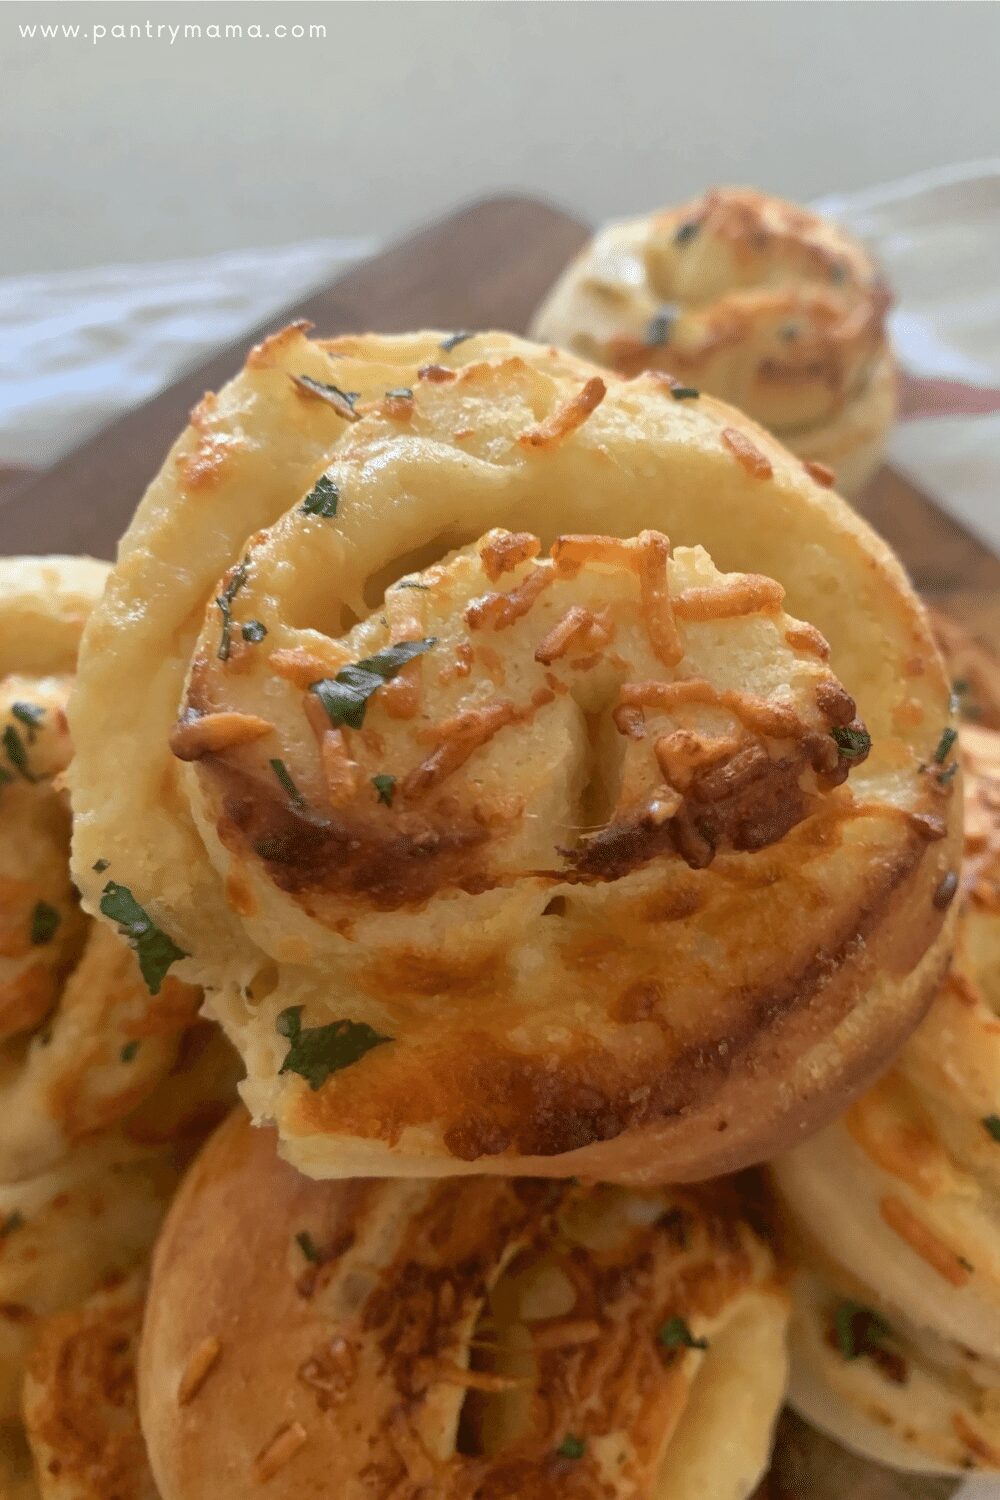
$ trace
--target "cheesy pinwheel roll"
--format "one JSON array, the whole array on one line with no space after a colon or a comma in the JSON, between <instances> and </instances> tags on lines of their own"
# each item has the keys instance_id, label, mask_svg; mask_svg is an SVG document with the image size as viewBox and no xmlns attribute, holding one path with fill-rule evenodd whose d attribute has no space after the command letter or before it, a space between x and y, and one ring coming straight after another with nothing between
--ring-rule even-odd
<instances>
[{"instance_id":1,"label":"cheesy pinwheel roll","mask_svg":"<svg viewBox=\"0 0 1000 1500\"><path fill-rule=\"evenodd\" d=\"M184 1182L157 1246L140 1353L140 1408L151 1465L163 1500L240 1500L260 1487L270 1496L366 1500L373 1495L461 1500L490 1496L606 1495L609 1500L744 1500L767 1464L772 1428L784 1391L786 1301L770 1252L750 1227L733 1188L639 1190L525 1180L316 1183L279 1161L272 1131L253 1130L241 1111L209 1143Z\"/></svg>"},{"instance_id":2,"label":"cheesy pinwheel roll","mask_svg":"<svg viewBox=\"0 0 1000 1500\"><path fill-rule=\"evenodd\" d=\"M174 1063L180 1032L195 1019L198 991L168 976L152 996L129 945L82 913L69 871L70 813L65 775L72 754L66 714L82 627L104 588L106 564L75 558L0 560L0 1111L0 1184L49 1171L75 1144L108 1127L136 1107Z\"/></svg>"},{"instance_id":3,"label":"cheesy pinwheel roll","mask_svg":"<svg viewBox=\"0 0 1000 1500\"><path fill-rule=\"evenodd\" d=\"M293 327L256 350L235 382L202 404L139 508L83 647L74 723L75 872L91 910L135 913L171 973L198 983L247 1063L246 1099L256 1119L276 1121L287 1157L311 1175L574 1174L628 1182L704 1177L774 1152L868 1080L919 1017L948 957L947 903L958 848L954 782L934 773L948 713L948 688L922 612L894 558L856 516L762 431L717 402L688 399L655 373L626 381L506 335L371 337L313 343Z\"/></svg>"},{"instance_id":4,"label":"cheesy pinwheel roll","mask_svg":"<svg viewBox=\"0 0 1000 1500\"><path fill-rule=\"evenodd\" d=\"M961 912L954 965L925 1020L888 1073L833 1126L777 1163L774 1171L802 1256L796 1285L793 1398L804 1415L855 1449L906 1470L1000 1471L1000 1007L1000 733L969 725L960 732L966 782L966 852L961 881Z\"/></svg>"},{"instance_id":5,"label":"cheesy pinwheel roll","mask_svg":"<svg viewBox=\"0 0 1000 1500\"><path fill-rule=\"evenodd\" d=\"M727 400L770 429L789 449L811 464L834 470L839 492L855 496L880 463L895 410L895 380L885 321L890 299L866 250L838 227L803 208L753 190L714 188L691 203L603 228L566 269L535 316L533 334L627 375L646 369L670 371L680 381Z\"/></svg>"}]
</instances>

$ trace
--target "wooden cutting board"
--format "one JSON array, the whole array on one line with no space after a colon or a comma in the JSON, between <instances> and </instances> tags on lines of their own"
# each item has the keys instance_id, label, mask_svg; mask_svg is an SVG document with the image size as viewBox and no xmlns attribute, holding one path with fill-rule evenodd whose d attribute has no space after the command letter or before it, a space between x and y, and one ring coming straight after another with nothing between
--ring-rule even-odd
<instances>
[{"instance_id":1,"label":"wooden cutting board","mask_svg":"<svg viewBox=\"0 0 1000 1500\"><path fill-rule=\"evenodd\" d=\"M0 553L86 552L109 558L137 502L198 398L240 368L249 343L293 319L308 318L322 335L365 330L392 332L427 326L449 329L505 328L522 332L541 296L588 234L586 227L550 206L527 198L507 197L482 201L414 235L283 314L179 380L164 393L132 411L48 471L15 482L0 494ZM860 508L901 554L922 594L990 641L1000 638L1000 560L900 476L886 469L875 481ZM856 1460L788 1414L782 1422L773 1472L764 1489L769 1500L942 1500L954 1488L947 1482L905 1478ZM122 391L122 408L129 406L129 392Z\"/></svg>"}]
</instances>

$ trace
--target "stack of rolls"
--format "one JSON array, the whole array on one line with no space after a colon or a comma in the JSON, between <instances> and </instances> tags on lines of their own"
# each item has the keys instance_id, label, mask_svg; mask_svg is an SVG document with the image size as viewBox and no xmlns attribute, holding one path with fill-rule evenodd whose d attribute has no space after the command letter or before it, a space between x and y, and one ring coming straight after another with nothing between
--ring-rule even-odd
<instances>
[{"instance_id":1,"label":"stack of rolls","mask_svg":"<svg viewBox=\"0 0 1000 1500\"><path fill-rule=\"evenodd\" d=\"M866 249L839 227L804 208L752 189L714 188L690 203L602 228L566 269L535 314L533 334L627 375L646 369L670 372L680 385L697 387L732 402L769 429L824 478L834 474L841 494L856 496L880 464L895 411L895 376L885 323L891 297Z\"/></svg>"},{"instance_id":2,"label":"stack of rolls","mask_svg":"<svg viewBox=\"0 0 1000 1500\"><path fill-rule=\"evenodd\" d=\"M48 750L49 699L17 695L2 796L72 798L74 888L52 854L36 862L64 881L20 898L66 912L29 1015L36 1038L11 1053L13 1088L36 1050L64 1058L58 1089L33 1083L14 1137L23 1176L2 1208L58 1292L33 1311L10 1394L10 1483L43 1500L224 1500L256 1494L336 1500L698 1500L749 1500L765 1469L785 1382L787 1297L753 1181L731 1174L798 1141L872 1081L921 1017L949 962L961 803L941 740L950 734L948 683L924 614L893 555L825 484L751 420L652 371L626 377L501 333L311 339L296 326L264 342L229 387L202 402L138 509L81 643L65 745ZM242 1101L177 1187L181 1160L232 1083L211 1057L231 1043L245 1066ZM96 935L133 984L81 984L89 1001L67 1001ZM98 1232L79 1233L68 1172L95 1183ZM143 1059L142 1087L127 1094L120 1073ZM70 1014L82 1040L58 1044Z\"/></svg>"},{"instance_id":3,"label":"stack of rolls","mask_svg":"<svg viewBox=\"0 0 1000 1500\"><path fill-rule=\"evenodd\" d=\"M0 1145L0 1475L3 1495L35 1495L23 1406L25 1372L53 1317L73 1314L92 1296L113 1296L142 1273L164 1212L190 1154L233 1104L238 1070L234 1055L215 1029L197 1021L200 992L170 976L157 983L149 952L137 957L117 934L83 913L69 871L71 816L65 778L72 755L66 713L82 628L104 585L107 568L87 559L21 559L0 562L0 1091L4 1122ZM109 1473L97 1444L92 1468L95 1496L110 1496ZM43 1468L38 1478L44 1497L61 1493L46 1486Z\"/></svg>"}]
</instances>

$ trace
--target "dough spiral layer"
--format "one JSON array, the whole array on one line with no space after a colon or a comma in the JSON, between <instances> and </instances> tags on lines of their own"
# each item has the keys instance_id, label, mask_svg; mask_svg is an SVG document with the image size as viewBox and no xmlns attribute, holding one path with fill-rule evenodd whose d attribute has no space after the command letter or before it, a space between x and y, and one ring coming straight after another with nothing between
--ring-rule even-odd
<instances>
[{"instance_id":1,"label":"dough spiral layer","mask_svg":"<svg viewBox=\"0 0 1000 1500\"><path fill-rule=\"evenodd\" d=\"M603 228L565 271L535 316L533 334L626 375L655 368L733 403L768 428L804 460L831 468L841 494L856 495L879 464L895 411L895 380L884 318L891 300L863 246L829 222L798 206L750 189L714 188L692 203Z\"/></svg>"},{"instance_id":2,"label":"dough spiral layer","mask_svg":"<svg viewBox=\"0 0 1000 1500\"><path fill-rule=\"evenodd\" d=\"M272 1131L253 1131L242 1112L220 1130L187 1177L158 1244L140 1355L140 1406L150 1460L163 1500L241 1500L258 1487L274 1500L306 1495L341 1500L393 1500L579 1496L581 1500L746 1500L764 1469L784 1384L786 1304L769 1251L747 1224L733 1188L637 1191L520 1180L311 1182L278 1160Z\"/></svg>"},{"instance_id":3,"label":"dough spiral layer","mask_svg":"<svg viewBox=\"0 0 1000 1500\"><path fill-rule=\"evenodd\" d=\"M1000 1470L1000 890L1000 733L968 724L960 733L966 780L966 851L961 880L961 912L954 965L927 1017L886 1075L835 1124L777 1164L774 1171L801 1248L801 1270L796 1282L793 1397L804 1414L856 1449L903 1468L955 1472Z\"/></svg>"},{"instance_id":4,"label":"dough spiral layer","mask_svg":"<svg viewBox=\"0 0 1000 1500\"><path fill-rule=\"evenodd\" d=\"M926 773L947 718L947 687L923 616L895 560L855 516L759 429L710 399L684 400L654 373L627 382L503 334L310 341L295 327L263 344L230 387L203 402L138 511L85 644L73 723L77 876L93 909L108 901L102 859L167 945L170 974L199 982L248 1065L245 1096L256 1118L275 1120L289 1159L316 1176L496 1171L640 1181L721 1171L771 1152L865 1081L917 1018L947 956L940 888L954 860L953 784ZM112 788L107 758L126 767Z\"/></svg>"}]
</instances>

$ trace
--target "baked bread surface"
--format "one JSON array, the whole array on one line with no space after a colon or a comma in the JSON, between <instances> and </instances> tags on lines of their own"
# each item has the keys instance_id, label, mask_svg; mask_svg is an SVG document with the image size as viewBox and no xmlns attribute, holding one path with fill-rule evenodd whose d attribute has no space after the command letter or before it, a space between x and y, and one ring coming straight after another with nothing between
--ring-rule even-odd
<instances>
[{"instance_id":1,"label":"baked bread surface","mask_svg":"<svg viewBox=\"0 0 1000 1500\"><path fill-rule=\"evenodd\" d=\"M180 952L170 975L199 983L248 1066L245 1097L256 1119L276 1121L288 1157L312 1175L579 1174L624 1182L705 1176L775 1152L865 1084L919 1017L948 957L947 879L957 850L956 784L928 772L948 718L947 684L922 611L893 555L836 496L758 427L710 398L687 399L655 372L627 381L505 334L311 340L292 327L254 351L235 382L202 403L140 507L85 640L74 712L75 872L90 910L101 906L104 861Z\"/></svg>"},{"instance_id":2,"label":"baked bread surface","mask_svg":"<svg viewBox=\"0 0 1000 1500\"><path fill-rule=\"evenodd\" d=\"M278 1159L273 1130L254 1130L241 1111L212 1140L185 1181L158 1244L140 1354L140 1406L152 1466L163 1500L235 1500L260 1490L278 1500L406 1500L431 1493L439 1500L502 1496L696 1500L745 1500L765 1467L784 1382L786 1301L770 1253L750 1227L734 1188L635 1190L484 1177L456 1182L310 1182Z\"/></svg>"},{"instance_id":3,"label":"baked bread surface","mask_svg":"<svg viewBox=\"0 0 1000 1500\"><path fill-rule=\"evenodd\" d=\"M968 723L960 737L966 782L966 850L960 886L961 910L954 963L926 1018L890 1069L839 1121L776 1164L774 1174L789 1214L801 1266L795 1284L793 1400L805 1416L855 1449L901 1468L952 1473L1000 1471L1000 1043L1000 733Z\"/></svg>"}]
</instances>

